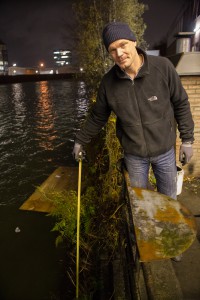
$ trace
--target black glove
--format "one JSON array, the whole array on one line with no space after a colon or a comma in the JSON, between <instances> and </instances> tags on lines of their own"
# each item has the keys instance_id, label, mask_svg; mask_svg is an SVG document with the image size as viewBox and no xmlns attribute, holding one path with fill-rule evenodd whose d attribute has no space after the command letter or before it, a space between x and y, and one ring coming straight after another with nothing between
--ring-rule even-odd
<instances>
[{"instance_id":1,"label":"black glove","mask_svg":"<svg viewBox=\"0 0 200 300\"><path fill-rule=\"evenodd\" d=\"M81 144L77 143L75 143L74 146L72 154L75 160L79 161L79 160L84 158L84 154L83 147Z\"/></svg>"},{"instance_id":2,"label":"black glove","mask_svg":"<svg viewBox=\"0 0 200 300\"><path fill-rule=\"evenodd\" d=\"M190 143L185 143L183 142L180 147L179 156L179 160L182 164L183 165L187 164L187 162L188 164L193 155L193 151L192 144Z\"/></svg>"}]
</instances>

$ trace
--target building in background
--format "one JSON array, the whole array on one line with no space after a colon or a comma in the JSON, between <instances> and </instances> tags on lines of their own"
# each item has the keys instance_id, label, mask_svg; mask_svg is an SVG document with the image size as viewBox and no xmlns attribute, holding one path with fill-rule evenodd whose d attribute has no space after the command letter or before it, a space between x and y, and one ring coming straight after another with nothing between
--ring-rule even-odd
<instances>
[{"instance_id":1,"label":"building in background","mask_svg":"<svg viewBox=\"0 0 200 300\"><path fill-rule=\"evenodd\" d=\"M148 50L145 52L149 55L158 56L160 55L160 51L158 50Z\"/></svg>"},{"instance_id":2,"label":"building in background","mask_svg":"<svg viewBox=\"0 0 200 300\"><path fill-rule=\"evenodd\" d=\"M0 40L0 75L6 75L8 70L8 59L7 48L5 44Z\"/></svg>"},{"instance_id":3,"label":"building in background","mask_svg":"<svg viewBox=\"0 0 200 300\"><path fill-rule=\"evenodd\" d=\"M175 67L183 85L188 95L192 114L195 125L194 132L194 137L195 141L193 147L193 156L190 162L183 167L185 176L194 177L192 176L200 177L200 134L199 136L200 128L199 116L200 100L200 91L199 87L200 83L200 0L187 0L184 5L183 8L179 13L175 21L170 28L166 37L164 47L160 48L162 55L168 57ZM179 161L179 150L181 142L177 131L176 152L176 160Z\"/></svg>"},{"instance_id":4,"label":"building in background","mask_svg":"<svg viewBox=\"0 0 200 300\"><path fill-rule=\"evenodd\" d=\"M196 51L200 51L200 14L195 20L195 24L194 33L195 31L193 42L193 50Z\"/></svg>"},{"instance_id":5,"label":"building in background","mask_svg":"<svg viewBox=\"0 0 200 300\"><path fill-rule=\"evenodd\" d=\"M34 75L39 74L39 72L37 68L29 68L14 66L12 66L8 68L8 74L9 76L18 75Z\"/></svg>"},{"instance_id":6,"label":"building in background","mask_svg":"<svg viewBox=\"0 0 200 300\"><path fill-rule=\"evenodd\" d=\"M54 50L53 54L54 56L54 62L56 67L61 67L69 65L72 63L72 54L70 50Z\"/></svg>"},{"instance_id":7,"label":"building in background","mask_svg":"<svg viewBox=\"0 0 200 300\"><path fill-rule=\"evenodd\" d=\"M70 74L82 72L80 69L80 67L76 65L72 62L72 52L69 50L63 50L58 49L60 50L55 50L53 53L54 57L53 55L54 60L55 70L54 70L56 74L67 74L72 73Z\"/></svg>"},{"instance_id":8,"label":"building in background","mask_svg":"<svg viewBox=\"0 0 200 300\"><path fill-rule=\"evenodd\" d=\"M0 75L7 75L11 76L18 75L45 75L50 74L68 74L83 73L83 70L78 66L72 63L72 52L69 50L56 50L53 52L54 62L54 68L46 68L44 64L45 63L41 63L36 67L21 67L14 64L12 66L8 67L8 59L7 48L5 44L0 40Z\"/></svg>"},{"instance_id":9,"label":"building in background","mask_svg":"<svg viewBox=\"0 0 200 300\"><path fill-rule=\"evenodd\" d=\"M163 43L155 47L155 48L160 50L160 54L163 56L170 56L178 53L187 52L200 52L200 0L187 0L178 14L176 18L170 27Z\"/></svg>"},{"instance_id":10,"label":"building in background","mask_svg":"<svg viewBox=\"0 0 200 300\"><path fill-rule=\"evenodd\" d=\"M31 75L50 74L54 74L54 70L52 68L38 67L28 67L30 68L25 67L11 66L12 67L8 67L8 74L9 76L20 75Z\"/></svg>"}]
</instances>

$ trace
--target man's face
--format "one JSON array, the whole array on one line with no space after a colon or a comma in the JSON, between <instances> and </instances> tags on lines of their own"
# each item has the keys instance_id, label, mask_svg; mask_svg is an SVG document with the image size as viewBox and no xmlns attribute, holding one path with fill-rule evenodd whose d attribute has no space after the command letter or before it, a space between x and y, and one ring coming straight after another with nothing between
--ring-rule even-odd
<instances>
[{"instance_id":1,"label":"man's face","mask_svg":"<svg viewBox=\"0 0 200 300\"><path fill-rule=\"evenodd\" d=\"M111 56L114 61L121 69L125 70L131 68L134 64L135 59L138 54L137 53L136 46L136 42L128 40L122 39L120 39L110 44L108 50Z\"/></svg>"}]
</instances>

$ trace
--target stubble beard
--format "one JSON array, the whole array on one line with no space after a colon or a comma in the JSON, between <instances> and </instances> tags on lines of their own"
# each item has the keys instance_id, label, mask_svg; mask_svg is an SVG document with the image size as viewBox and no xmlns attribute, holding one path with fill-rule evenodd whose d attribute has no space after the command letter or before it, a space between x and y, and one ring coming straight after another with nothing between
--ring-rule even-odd
<instances>
[{"instance_id":1,"label":"stubble beard","mask_svg":"<svg viewBox=\"0 0 200 300\"><path fill-rule=\"evenodd\" d=\"M118 64L121 69L125 71L129 69L131 67L131 63L130 65L129 61L127 61L127 58L123 64L123 62L121 63L119 62Z\"/></svg>"}]
</instances>

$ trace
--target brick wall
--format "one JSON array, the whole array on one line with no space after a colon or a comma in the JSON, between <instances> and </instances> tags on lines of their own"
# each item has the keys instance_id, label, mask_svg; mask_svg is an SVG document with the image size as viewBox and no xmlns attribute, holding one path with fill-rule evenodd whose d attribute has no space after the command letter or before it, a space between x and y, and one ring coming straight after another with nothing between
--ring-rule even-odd
<instances>
[{"instance_id":1,"label":"brick wall","mask_svg":"<svg viewBox=\"0 0 200 300\"><path fill-rule=\"evenodd\" d=\"M195 125L194 135L195 141L193 145L193 149L194 153L193 157L190 163L183 167L186 176L193 177L200 177L200 75L195 76L195 75L191 76L181 76L181 81L187 93L188 93L191 110L193 117L193 118ZM177 164L180 165L178 158L179 152L180 142L179 135L177 135L176 152L176 154Z\"/></svg>"}]
</instances>

